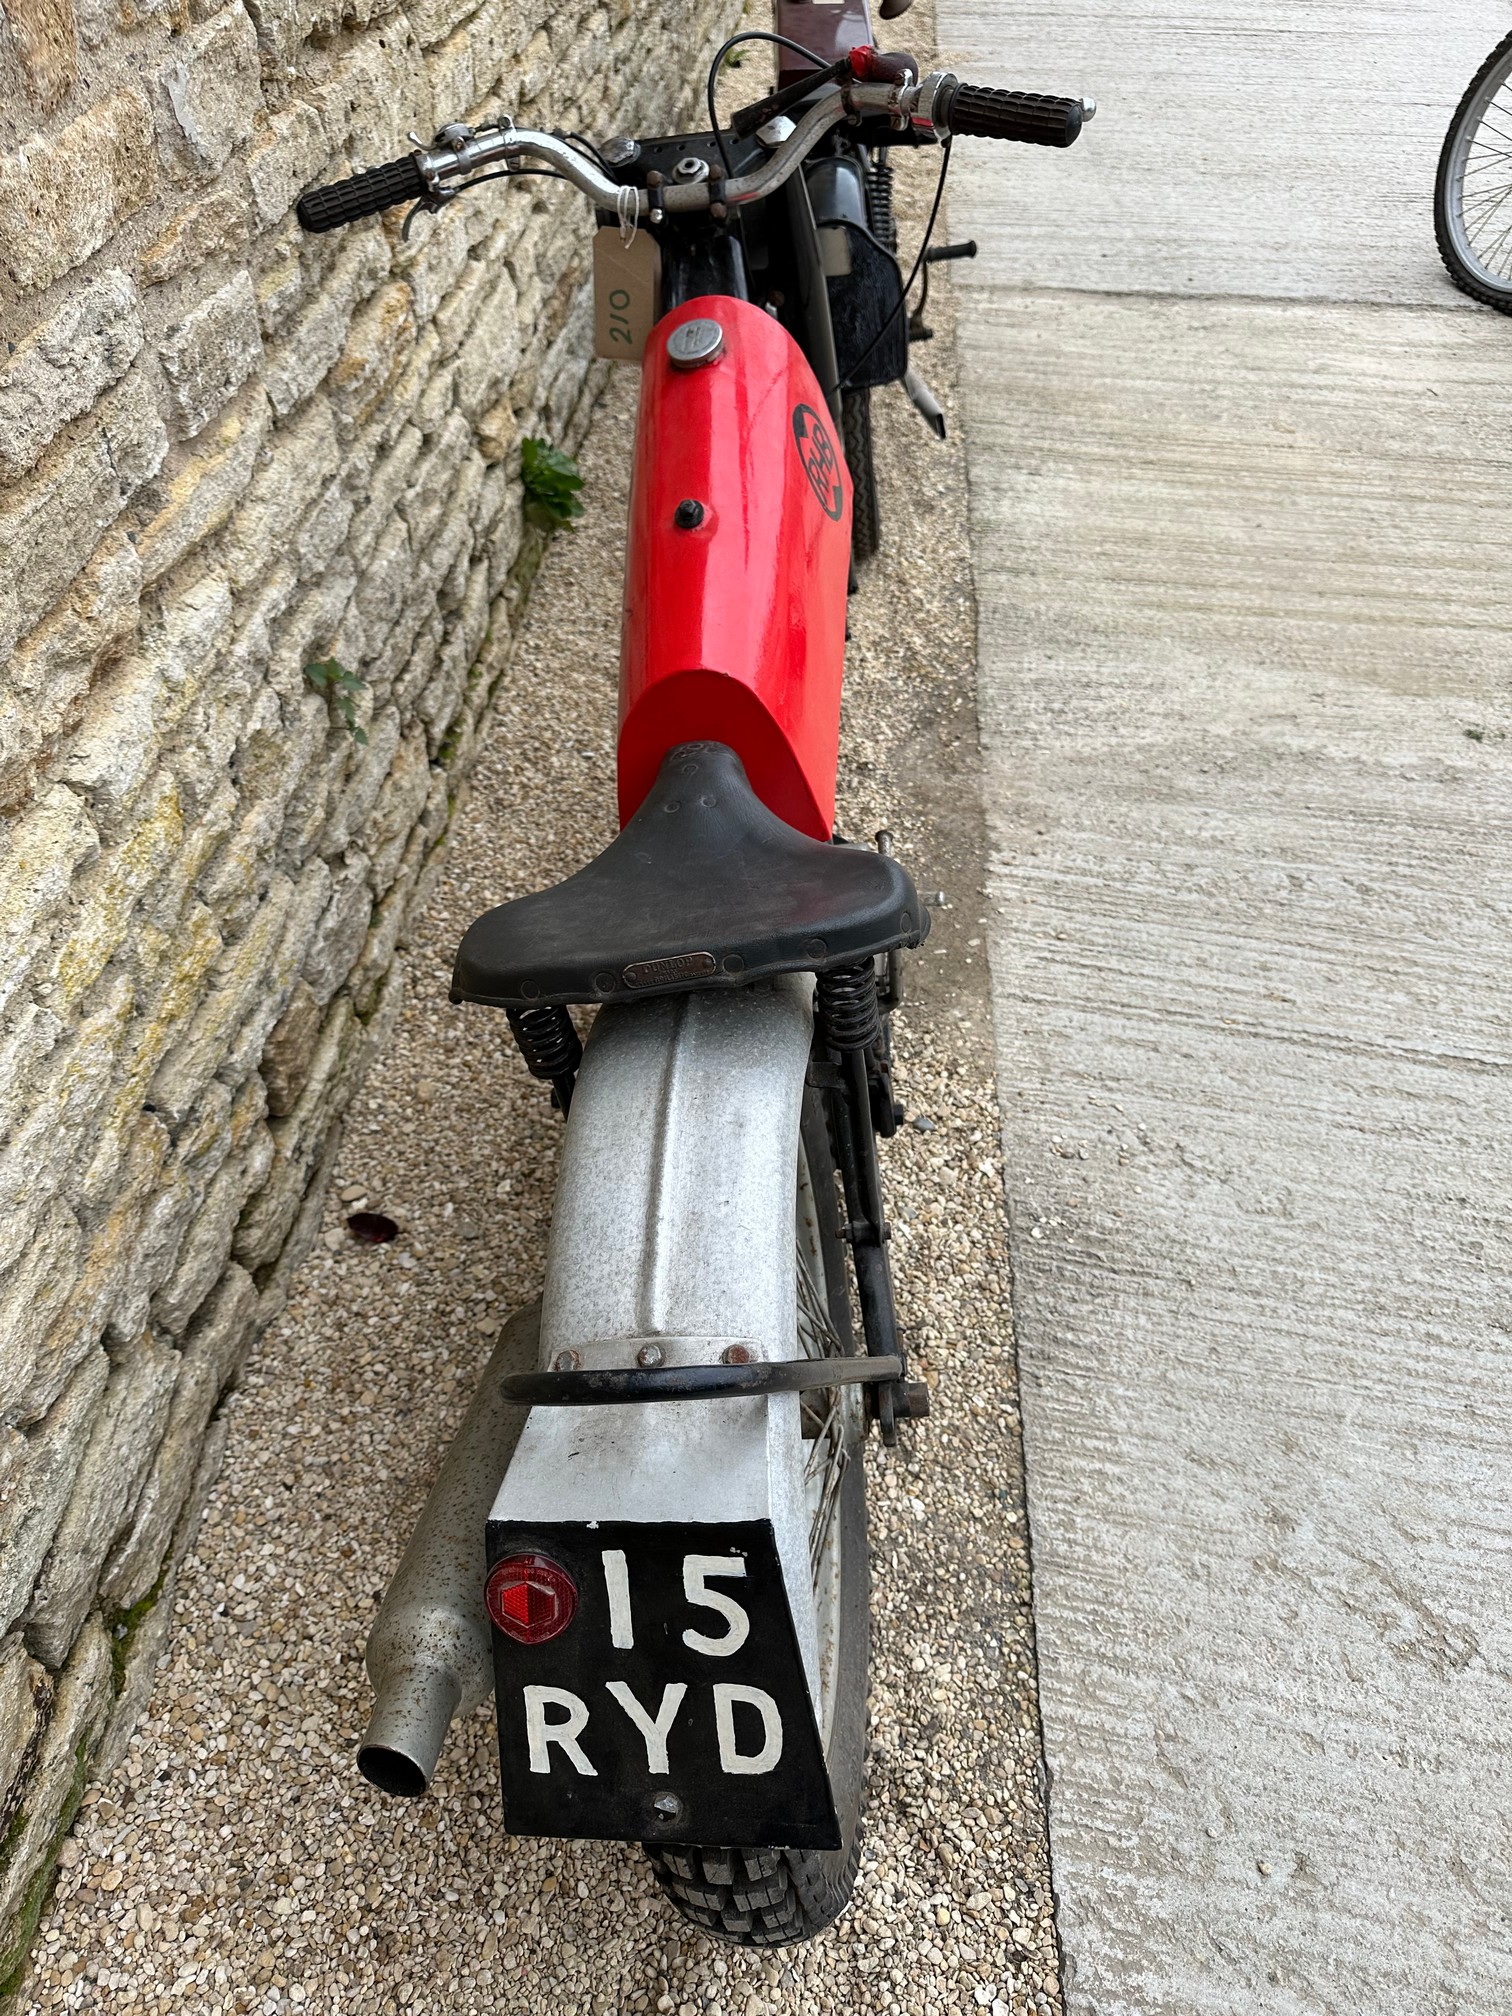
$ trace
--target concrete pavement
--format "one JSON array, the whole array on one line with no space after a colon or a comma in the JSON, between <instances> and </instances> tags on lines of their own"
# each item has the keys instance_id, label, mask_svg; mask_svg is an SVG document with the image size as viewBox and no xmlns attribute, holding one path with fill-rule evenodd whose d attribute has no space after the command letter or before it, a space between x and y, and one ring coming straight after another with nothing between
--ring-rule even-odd
<instances>
[{"instance_id":1,"label":"concrete pavement","mask_svg":"<svg viewBox=\"0 0 1512 2016\"><path fill-rule=\"evenodd\" d=\"M1506 25L1496 8L1281 7L1244 21L1208 5L1173 17L1072 3L1052 16L946 4L940 38L966 75L1098 94L1102 115L1070 156L961 147L950 227L985 248L966 278L962 334L993 874L992 939L1053 1850L1069 2016L1500 2015L1512 2001L1512 1628L1512 1373L1508 1281L1512 682L1508 675L1512 323L1464 308L1435 271L1428 207L1436 146L1463 83ZM1352 228L1329 193L1351 188Z\"/></svg>"},{"instance_id":2,"label":"concrete pavement","mask_svg":"<svg viewBox=\"0 0 1512 2016\"><path fill-rule=\"evenodd\" d=\"M1053 7L1010 6L1003 0L944 0L939 9L941 53L962 75L1036 90L1089 93L1099 101L1099 118L1070 153L976 143L960 148L952 200L952 229L979 238L985 251L965 285L1040 287L1459 305L1436 260L1430 213L1433 170L1450 113L1476 68L1512 22L1497 0L1277 0L1260 9L1225 0L1190 0L1177 11L1138 0L1067 0Z\"/></svg>"}]
</instances>

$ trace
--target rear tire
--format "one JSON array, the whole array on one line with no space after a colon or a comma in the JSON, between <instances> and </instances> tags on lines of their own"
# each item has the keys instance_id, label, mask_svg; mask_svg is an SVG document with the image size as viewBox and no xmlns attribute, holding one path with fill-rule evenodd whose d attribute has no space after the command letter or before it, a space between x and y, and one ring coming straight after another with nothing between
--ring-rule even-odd
<instances>
[{"instance_id":1,"label":"rear tire","mask_svg":"<svg viewBox=\"0 0 1512 2016\"><path fill-rule=\"evenodd\" d=\"M881 543L880 509L875 465L869 388L856 388L842 393L842 428L844 452L852 481L852 558L857 569L876 555Z\"/></svg>"},{"instance_id":2,"label":"rear tire","mask_svg":"<svg viewBox=\"0 0 1512 2016\"><path fill-rule=\"evenodd\" d=\"M839 1388L839 1488L816 1551L821 1633L822 1734L842 1840L835 1851L646 1845L646 1852L662 1889L678 1911L702 1932L736 1945L769 1949L810 1939L841 1915L853 1893L861 1849L869 1638L869 1558L862 1451L865 1419L858 1386ZM833 1153L821 1096L812 1089L805 1092L798 1202L801 1340L808 1351L848 1355L854 1347ZM814 1295L805 1301L801 1278L806 1249ZM822 1269L823 1280L815 1279L814 1258ZM822 1435L805 1445L817 1450Z\"/></svg>"},{"instance_id":3,"label":"rear tire","mask_svg":"<svg viewBox=\"0 0 1512 2016\"><path fill-rule=\"evenodd\" d=\"M1505 129L1512 127L1512 35L1508 35L1490 54L1468 86L1446 134L1436 174L1434 210L1435 232L1441 256L1451 279L1460 290L1503 313L1512 313L1512 244L1506 227L1512 226L1512 172L1504 164L1506 153Z\"/></svg>"}]
</instances>

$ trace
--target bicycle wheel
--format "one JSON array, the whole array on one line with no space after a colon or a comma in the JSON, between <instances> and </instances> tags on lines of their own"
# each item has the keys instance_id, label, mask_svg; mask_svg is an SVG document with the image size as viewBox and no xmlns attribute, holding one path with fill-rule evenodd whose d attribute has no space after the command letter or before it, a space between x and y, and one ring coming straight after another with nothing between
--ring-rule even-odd
<instances>
[{"instance_id":1,"label":"bicycle wheel","mask_svg":"<svg viewBox=\"0 0 1512 2016\"><path fill-rule=\"evenodd\" d=\"M1486 59L1464 94L1445 139L1438 164L1434 210L1435 232L1441 256L1454 284L1472 297L1505 313L1512 313L1512 37L1510 33Z\"/></svg>"},{"instance_id":2,"label":"bicycle wheel","mask_svg":"<svg viewBox=\"0 0 1512 2016\"><path fill-rule=\"evenodd\" d=\"M852 556L857 568L872 558L880 548L880 510L874 457L869 388L856 388L842 394L842 426L844 450L853 485Z\"/></svg>"},{"instance_id":3,"label":"bicycle wheel","mask_svg":"<svg viewBox=\"0 0 1512 2016\"><path fill-rule=\"evenodd\" d=\"M819 1639L820 1727L840 1825L841 1845L831 1851L645 1845L660 1885L681 1914L710 1935L748 1947L776 1947L809 1939L837 1918L850 1900L859 1863L864 1776L869 1624L869 1561L862 1454L865 1424L860 1386L850 1385L806 1396L804 1405L810 1545ZM854 1349L832 1150L821 1097L811 1089L805 1095L796 1195L797 1293L796 1326L800 1348L809 1356L843 1355Z\"/></svg>"}]
</instances>

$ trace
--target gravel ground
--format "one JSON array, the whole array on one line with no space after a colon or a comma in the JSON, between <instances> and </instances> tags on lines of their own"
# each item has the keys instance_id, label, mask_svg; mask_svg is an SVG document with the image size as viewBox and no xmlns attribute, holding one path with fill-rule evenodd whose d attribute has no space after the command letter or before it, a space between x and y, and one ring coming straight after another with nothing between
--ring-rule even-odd
<instances>
[{"instance_id":1,"label":"gravel ground","mask_svg":"<svg viewBox=\"0 0 1512 2016\"><path fill-rule=\"evenodd\" d=\"M620 553L635 383L618 374L584 453L589 517L548 552L439 886L413 935L402 1026L351 1111L320 1242L234 1400L227 1464L179 1583L173 1636L152 1703L120 1772L87 1797L19 2004L35 2010L351 2012L740 2016L817 2011L1022 2013L1060 2009L1046 1852L1023 1494L988 1015L970 589L960 448L937 446L896 390L876 396L886 543L854 602L841 790L842 824L859 835L886 823L924 890L945 892L898 1031L900 1092L913 1116L887 1151L901 1314L936 1410L894 1453L869 1456L876 1567L868 1838L856 1903L841 1924L807 1947L750 1957L692 1935L661 1900L636 1849L502 1836L491 1708L456 1728L429 1799L391 1804L357 1778L352 1756L368 1707L361 1649L379 1597L501 1320L538 1290L560 1124L514 1054L503 1017L446 1005L455 940L478 910L566 874L610 838ZM358 1248L341 1228L360 1201L395 1216L403 1235L390 1247ZM949 404L949 284L936 283L930 373ZM904 217L928 195L914 172Z\"/></svg>"}]
</instances>

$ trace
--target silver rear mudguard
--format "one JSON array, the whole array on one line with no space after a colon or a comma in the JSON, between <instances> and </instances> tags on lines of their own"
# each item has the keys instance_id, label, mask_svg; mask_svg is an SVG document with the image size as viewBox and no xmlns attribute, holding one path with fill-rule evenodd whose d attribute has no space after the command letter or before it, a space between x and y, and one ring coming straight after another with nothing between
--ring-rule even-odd
<instances>
[{"instance_id":1,"label":"silver rear mudguard","mask_svg":"<svg viewBox=\"0 0 1512 2016\"><path fill-rule=\"evenodd\" d=\"M796 974L731 994L694 994L601 1009L586 1048L567 1124L541 1311L540 1366L627 1367L640 1359L672 1365L717 1363L732 1343L763 1361L796 1357L795 1195L802 1100L812 1029L812 979ZM770 1521L814 1711L819 1711L818 1658L798 1395L531 1410L495 1500L490 1523L515 1527L562 1522L720 1523Z\"/></svg>"},{"instance_id":2,"label":"silver rear mudguard","mask_svg":"<svg viewBox=\"0 0 1512 2016\"><path fill-rule=\"evenodd\" d=\"M369 1638L366 1658L376 1697L358 1765L382 1791L416 1797L428 1787L452 1717L480 1703L494 1680L490 1629L484 1603L484 1523L532 1527L769 1525L808 1698L819 1714L817 1636L810 1574L798 1395L574 1409L512 1407L501 1396L502 1377L573 1354L583 1366L632 1366L649 1343L667 1364L716 1362L733 1341L761 1360L796 1356L795 1186L802 1094L811 1034L811 979L796 975L730 995L697 995L602 1010L588 1043L566 1132L544 1299L509 1322L443 1464Z\"/></svg>"}]
</instances>

